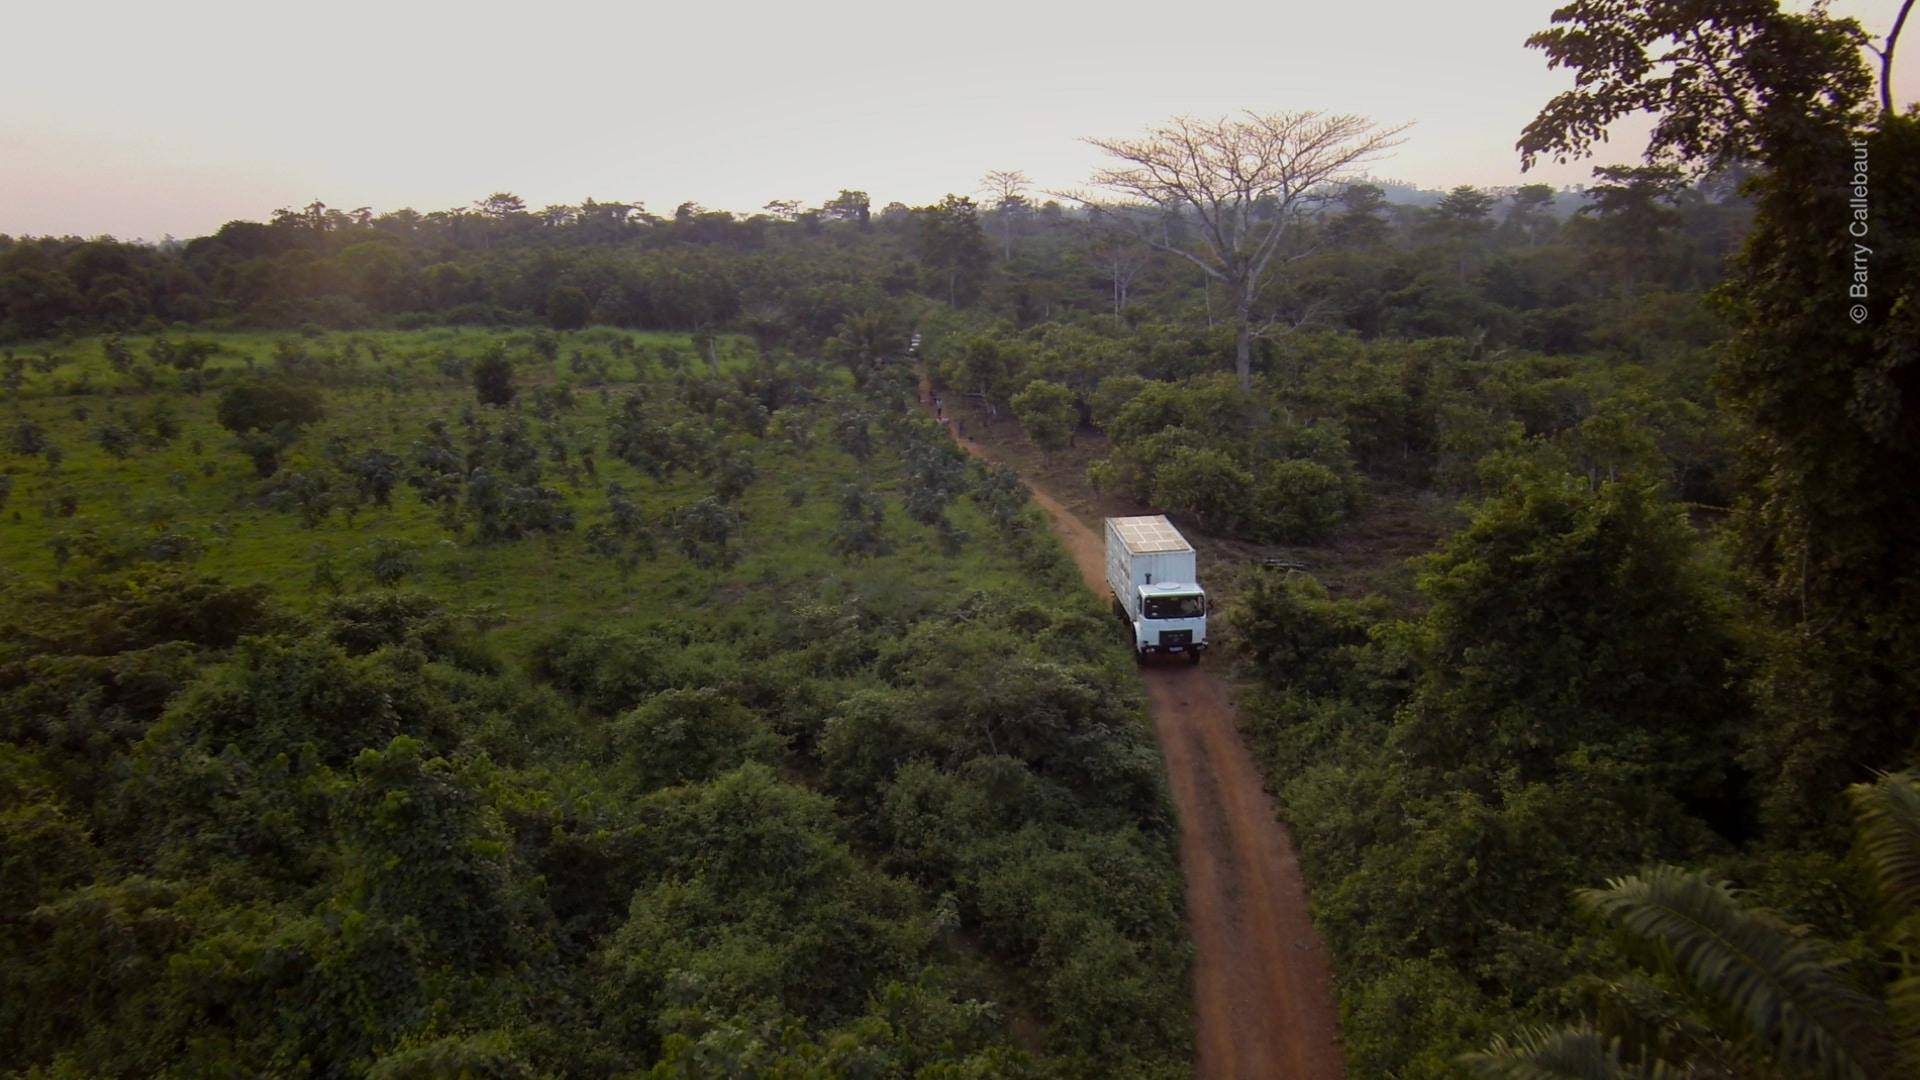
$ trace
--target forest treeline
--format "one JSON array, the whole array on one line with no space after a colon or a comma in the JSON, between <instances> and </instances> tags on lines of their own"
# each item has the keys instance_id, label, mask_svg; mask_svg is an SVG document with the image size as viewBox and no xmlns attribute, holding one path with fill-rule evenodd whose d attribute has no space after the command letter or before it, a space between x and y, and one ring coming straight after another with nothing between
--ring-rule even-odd
<instances>
[{"instance_id":1,"label":"forest treeline","mask_svg":"<svg viewBox=\"0 0 1920 1080\"><path fill-rule=\"evenodd\" d=\"M448 211L345 212L316 203L163 247L101 239L0 237L0 341L89 332L149 332L178 323L290 329L311 323L335 329L545 323L564 330L592 324L659 330L740 329L774 345L819 346L846 318L918 295L992 313L1018 326L1107 312L1133 324L1182 316L1207 325L1226 312L1219 291L1071 205L1016 190L981 203L957 194L929 207L870 210L867 194L850 190L814 209L790 202L747 216L685 204L665 219L631 204L594 202L530 211L510 192ZM1429 207L1389 204L1379 185L1357 184L1325 211L1308 265L1269 302L1293 318L1373 337L1484 335L1487 342L1559 354L1599 346L1648 344L1671 333L1691 342L1714 331L1674 293L1696 292L1713 281L1750 215L1733 170L1695 185L1673 169L1613 169L1581 193L1531 185L1500 193L1460 186Z\"/></svg>"}]
</instances>

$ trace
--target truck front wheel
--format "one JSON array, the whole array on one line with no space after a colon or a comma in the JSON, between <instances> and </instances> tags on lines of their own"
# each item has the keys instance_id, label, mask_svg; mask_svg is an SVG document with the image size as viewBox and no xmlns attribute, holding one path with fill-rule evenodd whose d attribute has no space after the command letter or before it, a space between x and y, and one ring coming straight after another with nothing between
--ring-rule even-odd
<instances>
[{"instance_id":1,"label":"truck front wheel","mask_svg":"<svg viewBox=\"0 0 1920 1080\"><path fill-rule=\"evenodd\" d=\"M1197 648L1189 651L1188 655L1189 663L1193 665L1199 665L1202 654Z\"/></svg>"}]
</instances>

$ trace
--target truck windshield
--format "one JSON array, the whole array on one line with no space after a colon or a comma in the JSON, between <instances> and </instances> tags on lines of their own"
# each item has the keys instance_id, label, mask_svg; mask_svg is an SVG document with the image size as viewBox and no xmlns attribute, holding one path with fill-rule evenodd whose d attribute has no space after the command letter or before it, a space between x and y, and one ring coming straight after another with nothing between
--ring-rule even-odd
<instances>
[{"instance_id":1,"label":"truck windshield","mask_svg":"<svg viewBox=\"0 0 1920 1080\"><path fill-rule=\"evenodd\" d=\"M1204 596L1197 594L1147 597L1144 602L1144 616L1148 619L1176 619L1199 618L1205 614Z\"/></svg>"}]
</instances>

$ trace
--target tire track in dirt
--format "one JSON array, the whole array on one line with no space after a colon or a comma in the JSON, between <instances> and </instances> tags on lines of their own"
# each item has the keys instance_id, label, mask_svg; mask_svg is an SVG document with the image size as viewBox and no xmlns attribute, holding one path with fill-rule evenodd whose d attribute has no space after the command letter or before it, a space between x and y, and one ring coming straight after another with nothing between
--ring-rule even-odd
<instances>
[{"instance_id":1,"label":"tire track in dirt","mask_svg":"<svg viewBox=\"0 0 1920 1080\"><path fill-rule=\"evenodd\" d=\"M1278 819L1258 770L1238 733L1230 689L1223 677L1184 660L1143 666L1142 675L1177 817L1189 932L1194 944L1195 1077L1330 1080L1345 1075L1328 954L1310 920L1306 890L1290 837ZM1046 511L1090 589L1104 598L1104 540L1050 495L1029 483L1034 500ZM956 437L967 452L990 458L976 442Z\"/></svg>"}]
</instances>

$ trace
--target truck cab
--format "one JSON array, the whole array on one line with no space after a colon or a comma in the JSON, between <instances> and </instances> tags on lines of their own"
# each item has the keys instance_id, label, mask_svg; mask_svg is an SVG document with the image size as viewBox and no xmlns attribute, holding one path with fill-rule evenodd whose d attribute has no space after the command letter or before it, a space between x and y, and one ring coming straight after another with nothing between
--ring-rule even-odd
<instances>
[{"instance_id":1,"label":"truck cab","mask_svg":"<svg viewBox=\"0 0 1920 1080\"><path fill-rule=\"evenodd\" d=\"M1194 663L1208 646L1206 627L1207 605L1206 595L1196 583L1158 583L1140 586L1137 609L1141 615L1134 623L1136 652L1142 656L1157 653L1185 653Z\"/></svg>"},{"instance_id":2,"label":"truck cab","mask_svg":"<svg viewBox=\"0 0 1920 1080\"><path fill-rule=\"evenodd\" d=\"M1130 628L1130 639L1137 659L1157 654L1183 654L1195 663L1208 646L1206 593L1197 582L1195 551L1164 516L1106 519L1107 577L1113 595L1115 612Z\"/></svg>"}]
</instances>

